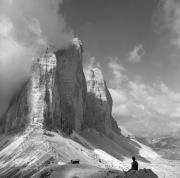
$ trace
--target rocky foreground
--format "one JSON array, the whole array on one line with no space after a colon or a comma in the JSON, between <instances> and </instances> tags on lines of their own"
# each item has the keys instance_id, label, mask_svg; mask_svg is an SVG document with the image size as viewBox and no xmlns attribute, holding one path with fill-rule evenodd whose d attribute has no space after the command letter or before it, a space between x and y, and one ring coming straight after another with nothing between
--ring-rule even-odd
<instances>
[{"instance_id":1,"label":"rocky foreground","mask_svg":"<svg viewBox=\"0 0 180 178\"><path fill-rule=\"evenodd\" d=\"M67 49L60 50L55 53L51 50L47 50L43 55L33 61L32 70L32 74L28 80L23 83L12 99L7 110L0 119L0 177L5 178L36 177L73 178L99 177L108 178L129 177L158 178L151 170L142 170L126 175L123 171L129 169L129 163L126 163L126 159L128 159L132 156L136 156L139 161L149 164L151 162L140 154L141 147L138 143L123 136L111 114L112 108L112 100L100 69L92 69L86 79L83 72L82 61L82 57L83 49L82 44L78 39L74 39ZM71 159L79 159L81 164L77 165L73 165L69 164Z\"/></svg>"}]
</instances>

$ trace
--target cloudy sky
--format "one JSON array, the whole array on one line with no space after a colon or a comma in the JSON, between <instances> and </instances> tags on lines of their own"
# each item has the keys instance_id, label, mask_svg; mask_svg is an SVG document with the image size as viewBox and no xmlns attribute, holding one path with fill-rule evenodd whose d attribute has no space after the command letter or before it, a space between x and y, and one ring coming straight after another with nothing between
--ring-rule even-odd
<instances>
[{"instance_id":1,"label":"cloudy sky","mask_svg":"<svg viewBox=\"0 0 180 178\"><path fill-rule=\"evenodd\" d=\"M120 125L125 127L133 133L139 135L148 136L152 135L157 136L162 135L173 134L180 129L180 48L180 2L176 0L85 0L65 0L61 8L67 24L74 32L75 36L78 36L82 40L85 49L84 60L84 65L86 69L89 67L100 67L102 70L113 98L114 103L113 112L115 117Z\"/></svg>"}]
</instances>

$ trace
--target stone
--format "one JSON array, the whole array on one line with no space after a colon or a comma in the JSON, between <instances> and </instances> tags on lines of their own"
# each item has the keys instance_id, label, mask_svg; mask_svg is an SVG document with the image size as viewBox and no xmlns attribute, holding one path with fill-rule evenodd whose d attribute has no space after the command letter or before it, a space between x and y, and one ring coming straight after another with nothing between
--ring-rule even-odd
<instances>
[{"instance_id":1,"label":"stone","mask_svg":"<svg viewBox=\"0 0 180 178\"><path fill-rule=\"evenodd\" d=\"M87 128L93 128L100 132L109 136L111 136L113 130L116 132L120 133L120 131L118 128L116 121L113 119L112 114L112 99L101 71L99 68L95 68L90 70L86 77L87 87L87 98L86 103L85 122L84 127Z\"/></svg>"}]
</instances>

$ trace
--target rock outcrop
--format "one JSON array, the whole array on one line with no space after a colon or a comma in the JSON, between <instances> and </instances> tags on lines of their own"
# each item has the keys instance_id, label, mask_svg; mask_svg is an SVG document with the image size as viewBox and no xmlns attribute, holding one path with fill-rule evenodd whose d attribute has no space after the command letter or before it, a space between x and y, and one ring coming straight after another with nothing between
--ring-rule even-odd
<instances>
[{"instance_id":1,"label":"rock outcrop","mask_svg":"<svg viewBox=\"0 0 180 178\"><path fill-rule=\"evenodd\" d=\"M86 77L87 87L87 97L86 104L85 121L84 127L87 128L93 128L100 132L105 134L109 136L111 136L113 130L118 133L120 133L120 129L119 129L115 120L113 119L112 114L112 99L110 93L108 89L105 81L102 74L101 70L97 68L90 70Z\"/></svg>"},{"instance_id":2,"label":"rock outcrop","mask_svg":"<svg viewBox=\"0 0 180 178\"><path fill-rule=\"evenodd\" d=\"M73 129L77 131L81 130L84 116L85 108L86 93L87 93L85 77L84 76L82 64L82 44L78 39L74 39L72 44L69 48L65 50L61 50L56 53L57 61L56 69L55 73L55 77L50 77L48 81L48 87L46 87L45 101L47 104L45 112L45 126L52 129L56 128L61 128L65 132L70 134Z\"/></svg>"},{"instance_id":3,"label":"rock outcrop","mask_svg":"<svg viewBox=\"0 0 180 178\"><path fill-rule=\"evenodd\" d=\"M78 39L74 39L71 45L66 49L58 51L54 55L54 53L47 50L40 58L33 61L32 70L32 75L30 79L24 83L23 87L15 94L11 101L6 113L4 115L0 120L1 129L1 133L9 133L18 132L25 129L30 126L39 126L46 129L51 130L61 130L70 135L73 129L77 131L81 129L81 126L83 121L85 109L86 92L87 92L85 79L82 66L82 44Z\"/></svg>"},{"instance_id":4,"label":"rock outcrop","mask_svg":"<svg viewBox=\"0 0 180 178\"><path fill-rule=\"evenodd\" d=\"M141 169L138 171L131 171L127 173L124 177L125 178L158 178L158 177L152 170L148 169Z\"/></svg>"}]
</instances>

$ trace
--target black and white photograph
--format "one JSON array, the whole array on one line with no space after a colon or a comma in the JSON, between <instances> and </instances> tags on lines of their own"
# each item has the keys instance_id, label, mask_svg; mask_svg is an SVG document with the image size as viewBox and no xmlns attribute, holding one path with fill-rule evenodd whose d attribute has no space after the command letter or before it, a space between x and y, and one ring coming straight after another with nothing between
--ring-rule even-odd
<instances>
[{"instance_id":1,"label":"black and white photograph","mask_svg":"<svg viewBox=\"0 0 180 178\"><path fill-rule=\"evenodd\" d=\"M0 0L0 178L180 178L180 0Z\"/></svg>"}]
</instances>

